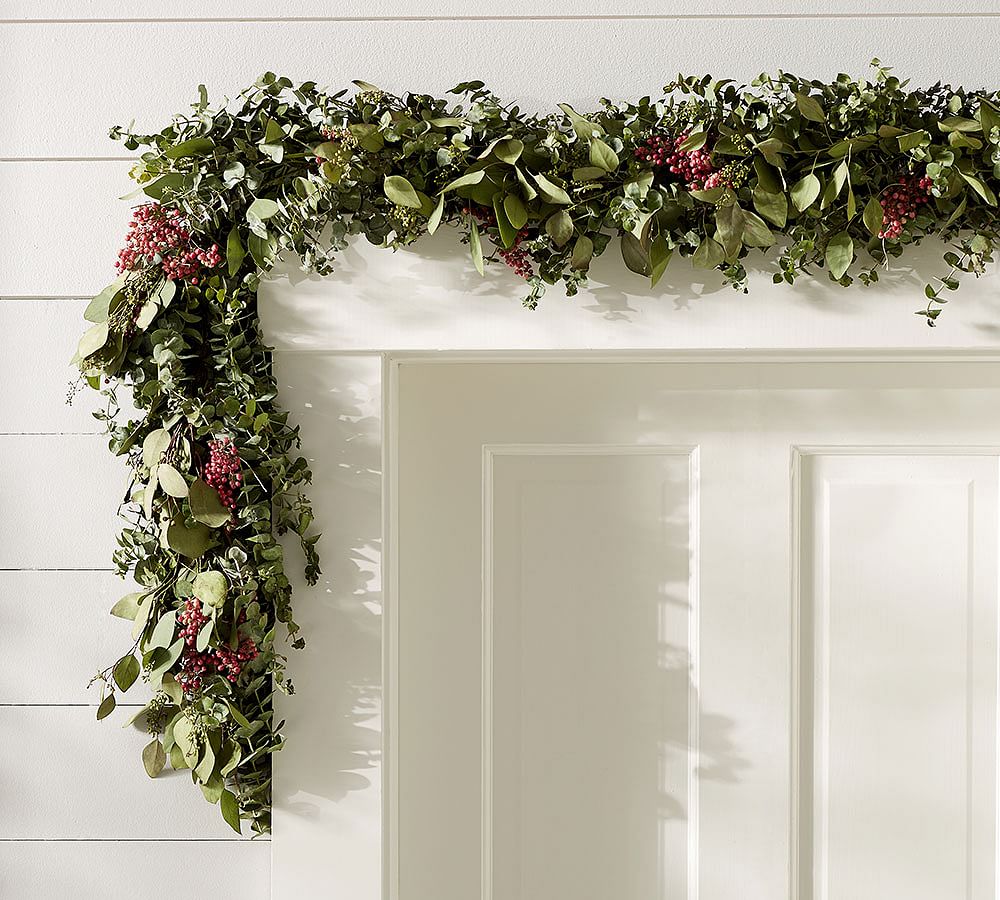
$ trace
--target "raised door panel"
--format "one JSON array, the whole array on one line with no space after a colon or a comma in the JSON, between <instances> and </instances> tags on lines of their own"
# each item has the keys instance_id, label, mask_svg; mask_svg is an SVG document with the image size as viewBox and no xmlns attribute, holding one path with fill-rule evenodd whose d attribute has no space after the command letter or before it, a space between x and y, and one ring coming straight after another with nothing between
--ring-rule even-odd
<instances>
[{"instance_id":1,"label":"raised door panel","mask_svg":"<svg viewBox=\"0 0 1000 900\"><path fill-rule=\"evenodd\" d=\"M485 489L484 730L483 897L498 900L623 897L656 900L686 897L697 838L695 665L696 624L691 529L697 510L696 454L689 448L536 445L487 448Z\"/></svg>"},{"instance_id":2,"label":"raised door panel","mask_svg":"<svg viewBox=\"0 0 1000 900\"><path fill-rule=\"evenodd\" d=\"M996 454L880 453L860 448L833 453L818 451L803 457L803 725L802 896L816 900L876 900L896 896L917 900L984 900L995 897L996 784L998 460Z\"/></svg>"}]
</instances>

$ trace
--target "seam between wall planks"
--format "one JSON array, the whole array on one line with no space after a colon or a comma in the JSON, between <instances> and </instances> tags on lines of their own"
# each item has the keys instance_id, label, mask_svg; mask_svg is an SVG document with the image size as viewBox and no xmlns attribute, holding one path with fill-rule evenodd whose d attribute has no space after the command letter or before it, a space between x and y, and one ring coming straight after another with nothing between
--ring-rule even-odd
<instances>
[{"instance_id":1,"label":"seam between wall planks","mask_svg":"<svg viewBox=\"0 0 1000 900\"><path fill-rule=\"evenodd\" d=\"M115 162L132 162L138 160L139 156L89 156L71 157L15 156L13 157L0 157L0 164L7 163L24 163L28 162L41 163Z\"/></svg>"},{"instance_id":2,"label":"seam between wall planks","mask_svg":"<svg viewBox=\"0 0 1000 900\"><path fill-rule=\"evenodd\" d=\"M0 708L95 708L99 705L99 701L94 703L74 702L48 702L40 701L38 702L0 702ZM124 702L117 702L115 708L143 708L146 704L142 703Z\"/></svg>"},{"instance_id":3,"label":"seam between wall planks","mask_svg":"<svg viewBox=\"0 0 1000 900\"><path fill-rule=\"evenodd\" d=\"M241 841L237 839L207 838L62 838L0 838L0 844L5 843L154 843L159 844L182 843L217 843L225 845L251 845L255 843L270 843L270 837L258 837L248 840Z\"/></svg>"},{"instance_id":4,"label":"seam between wall planks","mask_svg":"<svg viewBox=\"0 0 1000 900\"><path fill-rule=\"evenodd\" d=\"M79 18L17 19L0 19L0 25L127 24L185 23L276 23L397 22L465 22L554 21L694 21L717 20L744 21L776 20L867 19L959 19L1000 17L1000 11L966 12L913 12L899 11L867 12L854 12L733 14L719 13L588 15L491 15L476 16L444 15L378 16L196 17Z\"/></svg>"},{"instance_id":5,"label":"seam between wall planks","mask_svg":"<svg viewBox=\"0 0 1000 900\"><path fill-rule=\"evenodd\" d=\"M71 567L55 567L51 568L39 567L0 567L0 573L9 572L105 572L112 573L118 571L110 567L95 567L91 568Z\"/></svg>"}]
</instances>

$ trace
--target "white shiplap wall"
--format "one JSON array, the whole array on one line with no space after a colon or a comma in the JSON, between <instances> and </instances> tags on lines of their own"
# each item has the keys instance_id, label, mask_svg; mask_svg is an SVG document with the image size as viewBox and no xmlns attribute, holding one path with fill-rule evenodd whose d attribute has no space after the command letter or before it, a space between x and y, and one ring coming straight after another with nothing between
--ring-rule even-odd
<instances>
[{"instance_id":1,"label":"white shiplap wall","mask_svg":"<svg viewBox=\"0 0 1000 900\"><path fill-rule=\"evenodd\" d=\"M0 0L0 72L4 86L0 134L0 739L0 897L21 900L142 897L169 877L180 856L213 878L213 899L270 897L270 844L236 840L190 785L149 782L136 759L145 737L113 720L97 725L87 679L127 638L106 612L122 589L109 567L115 529L113 497L124 485L123 469L105 451L83 399L75 409L63 403L83 299L107 283L127 217L127 153L104 137L109 125L131 121L154 130L190 102L199 81L215 96L234 93L264 70L341 85L358 76L392 89L445 90L459 80L481 76L503 95L537 107L563 99L588 109L596 97L654 93L679 70L747 77L776 66L824 78L842 70L860 73L876 54L923 84L944 76L967 85L997 85L995 48L1000 45L999 0L908 0L877 4L848 0L704 0L699 4L642 0L595 5L573 0L557 7L530 0L485 8L449 0L379 0L335 10L326 2L175 1L155 9L126 0ZM327 579L299 602L312 642L299 666L300 707L313 713L289 728L295 740L279 762L279 824L274 895L375 900L379 868L377 721L357 712L374 709L379 682L378 577L378 359L322 352L403 347L854 345L997 346L997 280L970 285L934 333L908 317L919 289L914 276L893 292L846 295L823 287L788 295L761 284L750 298L715 291L683 272L655 298L605 265L595 290L567 303L554 293L539 314L525 319L513 288L470 282L466 262L440 239L429 248L433 263L412 252L378 257L363 248L345 255L344 273L326 281L270 284L269 328L285 354L278 370L319 468L315 496L322 509L351 512L324 520ZM323 853L328 876L295 878ZM296 349L321 350L305 364Z\"/></svg>"}]
</instances>

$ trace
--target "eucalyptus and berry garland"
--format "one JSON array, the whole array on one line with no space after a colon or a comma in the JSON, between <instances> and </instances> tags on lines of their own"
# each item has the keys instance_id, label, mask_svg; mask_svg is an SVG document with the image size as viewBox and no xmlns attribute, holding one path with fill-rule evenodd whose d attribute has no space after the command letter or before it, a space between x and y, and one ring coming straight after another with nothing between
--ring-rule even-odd
<instances>
[{"instance_id":1,"label":"eucalyptus and berry garland","mask_svg":"<svg viewBox=\"0 0 1000 900\"><path fill-rule=\"evenodd\" d=\"M926 287L921 314L933 325L959 272L982 273L998 237L997 189L1000 184L1000 95L943 86L912 90L876 62L872 78L824 83L781 74L744 85L704 78L677 78L657 101L607 102L586 116L563 104L558 114L533 115L503 103L479 82L460 84L452 101L416 94L393 96L365 83L335 94L267 74L230 104L211 109L203 87L193 109L156 134L111 133L141 155L132 172L142 196L118 262L119 278L90 303L77 358L84 379L106 396L111 451L127 458L134 479L121 508L127 520L114 561L140 588L117 603L112 613L134 621L132 647L100 675L102 719L140 676L153 694L141 713L152 736L142 758L152 778L166 766L186 770L236 830L244 817L258 833L269 829L270 755L283 743L271 704L275 690L290 690L282 647L303 645L292 612L280 536L293 532L305 552L307 580L314 582L319 572L298 433L278 403L270 353L258 325L257 286L281 254L297 257L305 271L330 273L337 253L357 234L382 247L400 248L448 223L468 246L476 270L498 261L526 284L525 306L535 307L546 285L561 282L571 296L585 283L591 262L615 240L627 268L658 283L674 253L744 289L752 251L775 249L775 283L821 273L843 285L877 282L882 267L930 234L944 242L945 271ZM122 423L115 392L125 384L141 417Z\"/></svg>"}]
</instances>

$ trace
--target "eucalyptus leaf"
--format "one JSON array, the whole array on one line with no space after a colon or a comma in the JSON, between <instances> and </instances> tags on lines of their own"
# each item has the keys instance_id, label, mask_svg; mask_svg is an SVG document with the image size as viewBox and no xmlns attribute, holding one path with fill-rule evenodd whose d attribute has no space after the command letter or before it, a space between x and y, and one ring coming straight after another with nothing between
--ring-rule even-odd
<instances>
[{"instance_id":1,"label":"eucalyptus leaf","mask_svg":"<svg viewBox=\"0 0 1000 900\"><path fill-rule=\"evenodd\" d=\"M853 259L854 254L853 241L850 235L845 231L837 234L828 242L825 253L825 261L833 277L838 280L846 273Z\"/></svg>"},{"instance_id":2,"label":"eucalyptus leaf","mask_svg":"<svg viewBox=\"0 0 1000 900\"><path fill-rule=\"evenodd\" d=\"M478 226L473 218L470 222L470 250L475 268L480 275L484 277L484 262L480 235Z\"/></svg>"},{"instance_id":3,"label":"eucalyptus leaf","mask_svg":"<svg viewBox=\"0 0 1000 900\"><path fill-rule=\"evenodd\" d=\"M478 184L482 181L486 174L484 170L476 170L465 174L451 181L442 189L442 193L464 187L473 186Z\"/></svg>"},{"instance_id":4,"label":"eucalyptus leaf","mask_svg":"<svg viewBox=\"0 0 1000 900\"><path fill-rule=\"evenodd\" d=\"M142 452L143 465L148 469L152 470L159 461L170 445L171 441L171 433L163 428L151 431L143 441Z\"/></svg>"},{"instance_id":5,"label":"eucalyptus leaf","mask_svg":"<svg viewBox=\"0 0 1000 900\"><path fill-rule=\"evenodd\" d=\"M253 217L261 221L265 221L273 217L280 211L280 207L278 203L271 199L265 198L258 198L253 201L247 209L247 215L248 219Z\"/></svg>"},{"instance_id":6,"label":"eucalyptus leaf","mask_svg":"<svg viewBox=\"0 0 1000 900\"><path fill-rule=\"evenodd\" d=\"M515 194L508 194L504 197L503 204L505 213L511 225L516 229L521 229L527 224L528 218L528 213L521 199Z\"/></svg>"},{"instance_id":7,"label":"eucalyptus leaf","mask_svg":"<svg viewBox=\"0 0 1000 900\"><path fill-rule=\"evenodd\" d=\"M571 256L571 267L575 270L579 270L586 271L589 267L592 258L594 253L594 245L592 239L586 235L580 235L575 242Z\"/></svg>"},{"instance_id":8,"label":"eucalyptus leaf","mask_svg":"<svg viewBox=\"0 0 1000 900\"><path fill-rule=\"evenodd\" d=\"M131 621L135 619L139 611L139 602L144 595L140 592L128 593L115 603L110 612L113 616Z\"/></svg>"},{"instance_id":9,"label":"eucalyptus leaf","mask_svg":"<svg viewBox=\"0 0 1000 900\"><path fill-rule=\"evenodd\" d=\"M134 655L129 654L121 659L115 666L113 672L113 677L115 682L119 689L123 692L127 691L136 680L140 673L140 664Z\"/></svg>"},{"instance_id":10,"label":"eucalyptus leaf","mask_svg":"<svg viewBox=\"0 0 1000 900\"><path fill-rule=\"evenodd\" d=\"M81 360L86 359L104 347L108 342L110 334L108 322L104 321L94 325L85 332L78 342L77 353Z\"/></svg>"},{"instance_id":11,"label":"eucalyptus leaf","mask_svg":"<svg viewBox=\"0 0 1000 900\"><path fill-rule=\"evenodd\" d=\"M763 189L759 184L753 188L752 196L754 207L760 215L778 227L783 228L787 221L788 204L786 195L782 192L771 192Z\"/></svg>"},{"instance_id":12,"label":"eucalyptus leaf","mask_svg":"<svg viewBox=\"0 0 1000 900\"><path fill-rule=\"evenodd\" d=\"M161 690L166 693L173 703L180 706L183 700L183 693L182 689L173 676L168 673L162 677L161 684Z\"/></svg>"},{"instance_id":13,"label":"eucalyptus leaf","mask_svg":"<svg viewBox=\"0 0 1000 900\"><path fill-rule=\"evenodd\" d=\"M658 235L651 243L649 254L651 269L650 277L651 281L651 287L655 287L662 277L669 263L673 252L663 235Z\"/></svg>"},{"instance_id":14,"label":"eucalyptus leaf","mask_svg":"<svg viewBox=\"0 0 1000 900\"><path fill-rule=\"evenodd\" d=\"M234 225L230 231L227 240L226 247L227 265L228 271L231 276L236 274L239 270L245 257L245 250L241 241L238 226Z\"/></svg>"},{"instance_id":15,"label":"eucalyptus leaf","mask_svg":"<svg viewBox=\"0 0 1000 900\"><path fill-rule=\"evenodd\" d=\"M107 322L112 302L120 293L124 285L124 278L119 278L105 288L90 301L84 313L84 318L92 323L99 324Z\"/></svg>"},{"instance_id":16,"label":"eucalyptus leaf","mask_svg":"<svg viewBox=\"0 0 1000 900\"><path fill-rule=\"evenodd\" d=\"M230 521L232 517L232 513L230 509L223 505L216 490L199 477L189 487L188 499L192 515L196 521L213 528L218 528Z\"/></svg>"},{"instance_id":17,"label":"eucalyptus leaf","mask_svg":"<svg viewBox=\"0 0 1000 900\"><path fill-rule=\"evenodd\" d=\"M791 189L790 196L795 209L802 212L812 205L819 196L821 189L821 182L815 174L810 173L798 181Z\"/></svg>"},{"instance_id":18,"label":"eucalyptus leaf","mask_svg":"<svg viewBox=\"0 0 1000 900\"><path fill-rule=\"evenodd\" d=\"M572 238L574 231L574 226L572 218L568 212L564 210L557 210L546 220L545 227L546 232L557 247L562 247Z\"/></svg>"},{"instance_id":19,"label":"eucalyptus leaf","mask_svg":"<svg viewBox=\"0 0 1000 900\"><path fill-rule=\"evenodd\" d=\"M179 638L168 647L161 662L153 666L149 673L148 678L150 686L155 690L159 689L162 679L175 664L180 657L185 645L184 638Z\"/></svg>"},{"instance_id":20,"label":"eucalyptus leaf","mask_svg":"<svg viewBox=\"0 0 1000 900\"><path fill-rule=\"evenodd\" d=\"M116 701L114 693L112 692L105 697L98 706L96 716L97 720L102 720L111 714L116 707Z\"/></svg>"},{"instance_id":21,"label":"eucalyptus leaf","mask_svg":"<svg viewBox=\"0 0 1000 900\"><path fill-rule=\"evenodd\" d=\"M202 783L206 783L211 776L215 768L216 757L213 749L209 741L205 741L202 748L200 760L194 768L193 771Z\"/></svg>"},{"instance_id":22,"label":"eucalyptus leaf","mask_svg":"<svg viewBox=\"0 0 1000 900\"><path fill-rule=\"evenodd\" d=\"M195 648L199 652L205 652L209 647L214 627L214 623L211 619L202 626L197 635Z\"/></svg>"},{"instance_id":23,"label":"eucalyptus leaf","mask_svg":"<svg viewBox=\"0 0 1000 900\"><path fill-rule=\"evenodd\" d=\"M571 199L564 189L555 184L540 173L532 173L532 176L537 185L540 195L548 202L556 204L571 204Z\"/></svg>"},{"instance_id":24,"label":"eucalyptus leaf","mask_svg":"<svg viewBox=\"0 0 1000 900\"><path fill-rule=\"evenodd\" d=\"M428 218L427 229L429 234L434 234L440 224L443 215L445 198L442 192L438 200L432 213Z\"/></svg>"},{"instance_id":25,"label":"eucalyptus leaf","mask_svg":"<svg viewBox=\"0 0 1000 900\"><path fill-rule=\"evenodd\" d=\"M862 219L867 229L873 236L877 236L882 230L884 226L884 211L882 205L877 196L872 196L867 202L862 215Z\"/></svg>"},{"instance_id":26,"label":"eucalyptus leaf","mask_svg":"<svg viewBox=\"0 0 1000 900\"><path fill-rule=\"evenodd\" d=\"M207 780L199 784L206 801L213 804L218 803L221 799L221 794L224 789L224 778L221 773L215 772Z\"/></svg>"},{"instance_id":27,"label":"eucalyptus leaf","mask_svg":"<svg viewBox=\"0 0 1000 900\"><path fill-rule=\"evenodd\" d=\"M223 818L235 832L242 833L240 819L239 804L235 795L227 789L223 789L220 800Z\"/></svg>"},{"instance_id":28,"label":"eucalyptus leaf","mask_svg":"<svg viewBox=\"0 0 1000 900\"><path fill-rule=\"evenodd\" d=\"M162 614L153 630L146 648L167 648L172 642L176 624L176 612L171 610Z\"/></svg>"},{"instance_id":29,"label":"eucalyptus leaf","mask_svg":"<svg viewBox=\"0 0 1000 900\"><path fill-rule=\"evenodd\" d=\"M197 559L216 543L210 527L197 522L193 527L187 527L182 521L174 521L167 527L166 538L169 548L190 559Z\"/></svg>"},{"instance_id":30,"label":"eucalyptus leaf","mask_svg":"<svg viewBox=\"0 0 1000 900\"><path fill-rule=\"evenodd\" d=\"M519 158L524 148L524 144L520 140L512 138L499 140L493 148L493 154L498 159L512 166Z\"/></svg>"},{"instance_id":31,"label":"eucalyptus leaf","mask_svg":"<svg viewBox=\"0 0 1000 900\"><path fill-rule=\"evenodd\" d=\"M215 146L214 142L211 138L205 137L198 137L181 142L170 147L165 151L164 155L171 159L180 159L185 157L202 156L211 152Z\"/></svg>"},{"instance_id":32,"label":"eucalyptus leaf","mask_svg":"<svg viewBox=\"0 0 1000 900\"><path fill-rule=\"evenodd\" d=\"M166 754L159 738L155 738L142 750L142 758L144 767L147 774L150 778L155 778L161 773L165 766L166 762Z\"/></svg>"},{"instance_id":33,"label":"eucalyptus leaf","mask_svg":"<svg viewBox=\"0 0 1000 900\"><path fill-rule=\"evenodd\" d=\"M770 247L776 242L776 238L762 218L749 211L744 211L744 220L742 236L743 242L748 246L762 248Z\"/></svg>"},{"instance_id":34,"label":"eucalyptus leaf","mask_svg":"<svg viewBox=\"0 0 1000 900\"><path fill-rule=\"evenodd\" d=\"M569 104L561 103L557 105L570 119L573 128L578 137L584 140L588 140L596 135L604 135L604 128L576 112Z\"/></svg>"},{"instance_id":35,"label":"eucalyptus leaf","mask_svg":"<svg viewBox=\"0 0 1000 900\"><path fill-rule=\"evenodd\" d=\"M194 724L187 716L182 716L175 723L173 729L173 735L175 743L183 755L185 766L190 768L197 764L199 749L196 742Z\"/></svg>"},{"instance_id":36,"label":"eucalyptus leaf","mask_svg":"<svg viewBox=\"0 0 1000 900\"><path fill-rule=\"evenodd\" d=\"M513 227L508 218L503 203L503 194L497 193L493 199L493 207L498 229L504 248L512 248L517 237L517 230Z\"/></svg>"},{"instance_id":37,"label":"eucalyptus leaf","mask_svg":"<svg viewBox=\"0 0 1000 900\"><path fill-rule=\"evenodd\" d=\"M989 187L979 178L964 172L960 172L961 177L972 187L976 194L989 205L993 206L997 206L997 199L993 190Z\"/></svg>"},{"instance_id":38,"label":"eucalyptus leaf","mask_svg":"<svg viewBox=\"0 0 1000 900\"><path fill-rule=\"evenodd\" d=\"M187 481L176 468L168 464L162 463L156 467L156 477L163 490L172 497L181 499L188 496L189 488Z\"/></svg>"},{"instance_id":39,"label":"eucalyptus leaf","mask_svg":"<svg viewBox=\"0 0 1000 900\"><path fill-rule=\"evenodd\" d=\"M221 607L225 601L228 589L228 583L224 573L214 570L208 570L197 573L192 584L194 596L212 607Z\"/></svg>"},{"instance_id":40,"label":"eucalyptus leaf","mask_svg":"<svg viewBox=\"0 0 1000 900\"><path fill-rule=\"evenodd\" d=\"M405 177L398 175L385 176L383 184L384 193L389 200L401 206L418 209L421 207L421 202L414 187Z\"/></svg>"},{"instance_id":41,"label":"eucalyptus leaf","mask_svg":"<svg viewBox=\"0 0 1000 900\"><path fill-rule=\"evenodd\" d=\"M697 268L707 269L716 268L724 262L726 255L722 245L713 239L705 237L701 242L692 257L692 263Z\"/></svg>"},{"instance_id":42,"label":"eucalyptus leaf","mask_svg":"<svg viewBox=\"0 0 1000 900\"><path fill-rule=\"evenodd\" d=\"M593 137L590 142L589 157L591 164L607 172L612 172L616 170L620 164L618 156L610 146L598 137Z\"/></svg>"},{"instance_id":43,"label":"eucalyptus leaf","mask_svg":"<svg viewBox=\"0 0 1000 900\"><path fill-rule=\"evenodd\" d=\"M632 271L643 276L651 275L652 268L648 253L640 240L630 233L622 233L621 238L621 250L623 259L627 267Z\"/></svg>"},{"instance_id":44,"label":"eucalyptus leaf","mask_svg":"<svg viewBox=\"0 0 1000 900\"><path fill-rule=\"evenodd\" d=\"M816 98L801 92L795 94L795 99L797 108L804 118L814 122L822 123L826 121L826 116L821 105Z\"/></svg>"}]
</instances>

